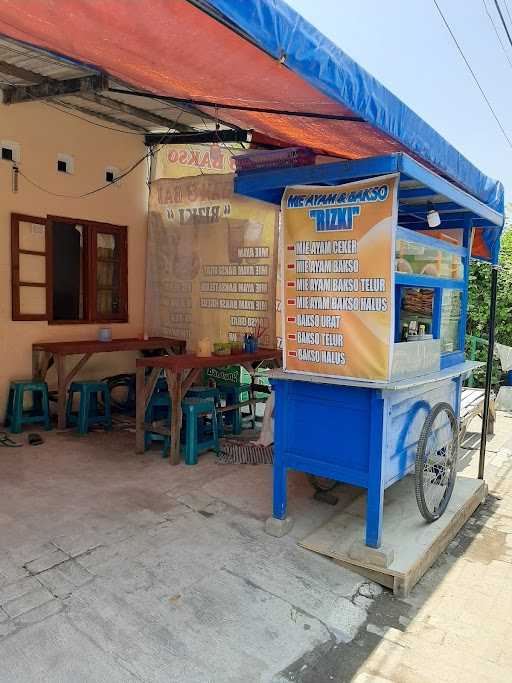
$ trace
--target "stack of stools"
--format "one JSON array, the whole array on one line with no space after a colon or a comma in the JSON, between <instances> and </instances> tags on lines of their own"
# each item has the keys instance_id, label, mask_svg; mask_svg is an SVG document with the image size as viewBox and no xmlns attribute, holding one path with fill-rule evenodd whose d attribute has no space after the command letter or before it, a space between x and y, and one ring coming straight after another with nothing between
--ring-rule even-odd
<instances>
[{"instance_id":1,"label":"stack of stools","mask_svg":"<svg viewBox=\"0 0 512 683\"><path fill-rule=\"evenodd\" d=\"M182 409L185 416L186 423L185 428L185 462L188 466L197 464L199 453L208 450L212 450L218 453L219 449L217 414L215 401L212 397L200 398L186 398L182 402ZM197 428L203 421L206 416L211 419L211 431L209 434L203 427Z\"/></svg>"},{"instance_id":2,"label":"stack of stools","mask_svg":"<svg viewBox=\"0 0 512 683\"><path fill-rule=\"evenodd\" d=\"M208 387L192 387L182 401L182 409L185 422L185 428L180 436L180 441L183 445L185 463L189 465L197 464L199 453L208 450L218 451L219 447L218 437L219 433L216 409L219 393L217 389ZM164 382L159 379L157 386L147 408L145 418L146 424L162 421L169 430L171 414L171 401ZM144 438L146 450L153 441L161 441L163 446L163 456L168 457L170 442L170 437L158 434L146 428ZM211 427L207 430L206 419L210 421Z\"/></svg>"},{"instance_id":3,"label":"stack of stools","mask_svg":"<svg viewBox=\"0 0 512 683\"><path fill-rule=\"evenodd\" d=\"M51 425L49 411L48 388L46 383L42 381L30 380L11 380L10 385L8 399L6 419L5 424L10 427L11 433L21 433L23 424L43 424L46 430L51 430ZM30 410L24 410L23 406L24 402L24 395L29 392L32 394L33 408Z\"/></svg>"},{"instance_id":4,"label":"stack of stools","mask_svg":"<svg viewBox=\"0 0 512 683\"><path fill-rule=\"evenodd\" d=\"M205 399L212 398L217 409L221 404L221 395L218 388L205 385L206 386L192 386L187 392L185 399ZM198 434L199 440L202 440L208 428L208 419L204 419L198 421ZM219 436L223 436L224 432L223 425L224 425L222 413L217 415L217 428ZM211 429L209 433L211 434Z\"/></svg>"},{"instance_id":5,"label":"stack of stools","mask_svg":"<svg viewBox=\"0 0 512 683\"><path fill-rule=\"evenodd\" d=\"M112 424L109 387L107 382L97 381L93 380L91 381L79 381L71 383L69 388L66 412L67 425L76 425L79 435L86 435L90 426L97 424L102 424L106 430L112 430ZM79 401L78 412L73 412L73 402L75 394L79 394ZM101 411L99 405L99 399L103 404L103 410Z\"/></svg>"},{"instance_id":6,"label":"stack of stools","mask_svg":"<svg viewBox=\"0 0 512 683\"><path fill-rule=\"evenodd\" d=\"M249 391L250 385L244 384L217 381L217 389L219 390L221 398L225 400L226 405L236 405L245 401L249 400ZM232 435L239 435L242 431L242 420L243 416L241 408L238 407L226 412L226 417L225 421L227 425L231 425ZM255 424L253 407L250 405L250 417L253 429Z\"/></svg>"}]
</instances>

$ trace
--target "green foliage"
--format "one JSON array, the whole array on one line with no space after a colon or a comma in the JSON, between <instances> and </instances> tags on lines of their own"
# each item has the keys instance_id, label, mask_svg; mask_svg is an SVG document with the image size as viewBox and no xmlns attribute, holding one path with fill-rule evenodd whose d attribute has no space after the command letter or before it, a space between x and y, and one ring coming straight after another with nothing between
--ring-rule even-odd
<instances>
[{"instance_id":1,"label":"green foliage","mask_svg":"<svg viewBox=\"0 0 512 683\"><path fill-rule=\"evenodd\" d=\"M512 346L512 228L503 233L500 255L500 269L498 273L498 285L496 311L496 341ZM488 333L490 294L490 277L491 269L488 264L473 261L470 269L469 282L468 316L466 334L487 339Z\"/></svg>"},{"instance_id":2,"label":"green foliage","mask_svg":"<svg viewBox=\"0 0 512 683\"><path fill-rule=\"evenodd\" d=\"M500 269L498 273L495 337L495 341L512 347L512 227L508 221L502 236L500 254ZM466 330L466 334L484 339L488 339L491 270L489 264L473 261L470 268L468 298L468 314ZM486 361L487 355L487 346L479 344L477 348L476 360ZM500 377L500 370L499 363L495 360L493 367L493 384L498 384ZM476 384L483 386L484 371L480 370L474 373ZM466 356L470 354L469 340L466 340Z\"/></svg>"}]
</instances>

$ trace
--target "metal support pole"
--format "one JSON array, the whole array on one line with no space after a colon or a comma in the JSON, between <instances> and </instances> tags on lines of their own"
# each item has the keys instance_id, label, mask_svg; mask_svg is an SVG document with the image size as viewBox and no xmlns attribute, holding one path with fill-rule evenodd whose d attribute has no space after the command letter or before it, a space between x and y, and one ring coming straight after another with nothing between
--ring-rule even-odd
<instances>
[{"instance_id":1,"label":"metal support pole","mask_svg":"<svg viewBox=\"0 0 512 683\"><path fill-rule=\"evenodd\" d=\"M492 370L494 346L497 288L497 279L499 265L492 265L491 282L491 295L489 317L488 346L488 350L486 370L484 398L484 407L483 411L478 476L479 479L484 479L484 474L486 447L490 400L492 377Z\"/></svg>"}]
</instances>

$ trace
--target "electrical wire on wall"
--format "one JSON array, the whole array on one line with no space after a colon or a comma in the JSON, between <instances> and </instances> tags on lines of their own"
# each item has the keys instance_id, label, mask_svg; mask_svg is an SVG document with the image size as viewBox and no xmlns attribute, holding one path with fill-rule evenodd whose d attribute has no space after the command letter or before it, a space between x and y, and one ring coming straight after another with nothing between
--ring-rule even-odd
<instances>
[{"instance_id":1,"label":"electrical wire on wall","mask_svg":"<svg viewBox=\"0 0 512 683\"><path fill-rule=\"evenodd\" d=\"M118 176L112 181L88 191L77 195L69 195L57 193L51 191L36 182L19 170L19 175L25 179L30 184L40 190L52 196L69 199L79 199L88 197L108 188L111 187L134 171L139 165L152 156L161 148L161 144L165 138L175 127L178 123L184 111L181 111L176 119L165 133L163 133L157 145L137 160L125 171Z\"/></svg>"}]
</instances>

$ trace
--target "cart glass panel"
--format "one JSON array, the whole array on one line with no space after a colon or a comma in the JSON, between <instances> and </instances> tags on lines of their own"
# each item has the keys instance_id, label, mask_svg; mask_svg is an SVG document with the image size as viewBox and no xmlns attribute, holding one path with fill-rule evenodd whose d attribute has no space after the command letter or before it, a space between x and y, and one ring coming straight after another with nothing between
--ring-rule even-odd
<instances>
[{"instance_id":1,"label":"cart glass panel","mask_svg":"<svg viewBox=\"0 0 512 683\"><path fill-rule=\"evenodd\" d=\"M427 245L407 239L397 239L395 249L396 271L405 274L424 275L429 277L462 280L463 276L463 265L461 256L439 246Z\"/></svg>"},{"instance_id":2,"label":"cart glass panel","mask_svg":"<svg viewBox=\"0 0 512 683\"><path fill-rule=\"evenodd\" d=\"M460 350L460 338L459 331L462 312L462 291L454 289L443 289L442 295L440 331L441 353L448 353Z\"/></svg>"}]
</instances>

